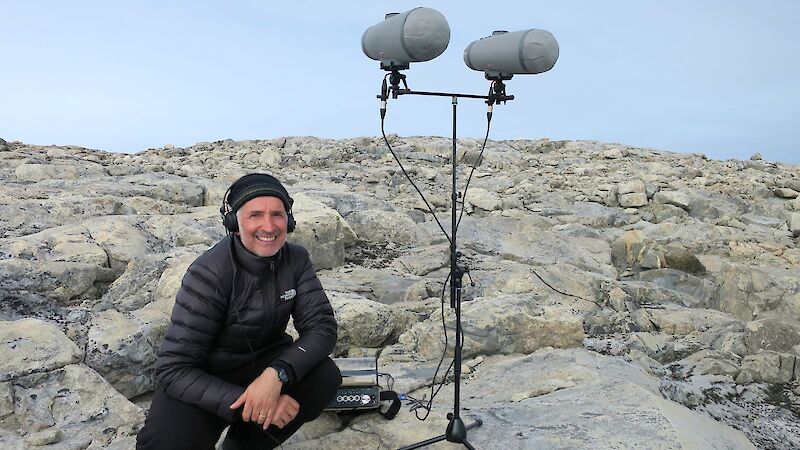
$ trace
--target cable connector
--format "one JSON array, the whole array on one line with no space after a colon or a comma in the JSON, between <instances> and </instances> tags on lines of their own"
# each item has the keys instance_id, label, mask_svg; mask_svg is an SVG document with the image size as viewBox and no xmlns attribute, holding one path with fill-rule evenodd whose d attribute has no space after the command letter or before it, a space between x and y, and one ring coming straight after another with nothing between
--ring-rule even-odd
<instances>
[{"instance_id":1,"label":"cable connector","mask_svg":"<svg viewBox=\"0 0 800 450\"><path fill-rule=\"evenodd\" d=\"M386 77L384 77L381 88L380 107L380 115L381 119L384 119L386 114L387 106L388 92L388 88L387 84Z\"/></svg>"}]
</instances>

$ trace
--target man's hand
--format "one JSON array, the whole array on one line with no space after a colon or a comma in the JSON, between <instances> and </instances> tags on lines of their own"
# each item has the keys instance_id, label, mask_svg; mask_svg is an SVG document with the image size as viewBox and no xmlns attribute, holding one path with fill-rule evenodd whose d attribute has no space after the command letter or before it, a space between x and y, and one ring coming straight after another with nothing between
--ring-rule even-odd
<instances>
[{"instance_id":1,"label":"man's hand","mask_svg":"<svg viewBox=\"0 0 800 450\"><path fill-rule=\"evenodd\" d=\"M282 429L287 424L293 420L297 415L299 411L299 406L298 402L287 394L284 394L279 397L271 423Z\"/></svg>"},{"instance_id":2,"label":"man's hand","mask_svg":"<svg viewBox=\"0 0 800 450\"><path fill-rule=\"evenodd\" d=\"M241 416L244 422L256 422L265 429L272 423L275 417L282 385L278 377L276 370L272 368L268 368L249 385L245 391L230 407L230 409L237 409L244 405Z\"/></svg>"}]
</instances>

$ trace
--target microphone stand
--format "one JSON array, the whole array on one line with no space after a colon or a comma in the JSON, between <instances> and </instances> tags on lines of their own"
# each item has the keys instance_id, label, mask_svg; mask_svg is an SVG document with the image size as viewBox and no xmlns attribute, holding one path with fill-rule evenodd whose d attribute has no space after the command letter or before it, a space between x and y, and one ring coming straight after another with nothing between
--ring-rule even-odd
<instances>
[{"instance_id":1,"label":"microphone stand","mask_svg":"<svg viewBox=\"0 0 800 450\"><path fill-rule=\"evenodd\" d=\"M424 447L445 440L456 443L463 444L469 450L475 449L467 440L467 431L482 425L483 421L479 419L466 426L460 416L460 390L462 355L461 293L463 280L463 275L469 271L467 267L459 263L460 254L457 249L457 203L458 199L457 182L457 112L458 98L480 99L485 100L489 107L487 118L491 121L492 106L501 102L513 100L514 96L505 95L505 86L500 79L496 79L488 96L465 94L435 92L413 91L407 88L405 81L405 76L394 70L390 76L390 82L392 86L388 89L394 99L399 95L415 95L452 97L452 169L450 263L450 307L455 309L456 323L454 354L454 399L453 412L446 415L449 421L445 434L404 447L398 450L409 450ZM384 78L384 85L380 97L382 105L381 113L385 115L385 102L388 97ZM400 90L399 85L401 80L406 88Z\"/></svg>"}]
</instances>

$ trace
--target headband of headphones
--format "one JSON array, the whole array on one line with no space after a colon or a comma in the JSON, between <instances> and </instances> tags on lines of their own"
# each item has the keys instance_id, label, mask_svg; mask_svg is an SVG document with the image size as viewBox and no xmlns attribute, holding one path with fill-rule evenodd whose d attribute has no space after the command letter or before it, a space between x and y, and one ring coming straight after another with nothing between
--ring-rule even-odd
<instances>
[{"instance_id":1,"label":"headband of headphones","mask_svg":"<svg viewBox=\"0 0 800 450\"><path fill-rule=\"evenodd\" d=\"M236 211L253 198L264 196L272 196L280 199L284 205L288 215L287 232L294 231L296 224L292 212L293 199L289 196L288 192L276 178L267 174L255 173L243 176L234 182L226 192L220 210L224 227L229 233L238 232L238 222L236 216Z\"/></svg>"}]
</instances>

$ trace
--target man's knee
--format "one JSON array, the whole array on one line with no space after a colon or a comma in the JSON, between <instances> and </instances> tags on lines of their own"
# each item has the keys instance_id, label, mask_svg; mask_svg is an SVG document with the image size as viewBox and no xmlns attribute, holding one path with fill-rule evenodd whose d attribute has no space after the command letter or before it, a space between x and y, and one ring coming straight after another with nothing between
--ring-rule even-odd
<instances>
[{"instance_id":1,"label":"man's knee","mask_svg":"<svg viewBox=\"0 0 800 450\"><path fill-rule=\"evenodd\" d=\"M341 383L341 375L337 366L330 358L326 358L306 374L288 393L291 396L300 403L300 411L301 419L305 421L312 420L316 418L335 395Z\"/></svg>"},{"instance_id":2,"label":"man's knee","mask_svg":"<svg viewBox=\"0 0 800 450\"><path fill-rule=\"evenodd\" d=\"M226 424L224 420L193 406L191 406L167 396L163 391L157 390L155 394L144 426L137 436L136 450L187 449L212 449Z\"/></svg>"},{"instance_id":3,"label":"man's knee","mask_svg":"<svg viewBox=\"0 0 800 450\"><path fill-rule=\"evenodd\" d=\"M325 384L331 392L331 397L333 395L341 384L342 379L340 371L338 367L332 359L326 358L318 367L321 373L321 377L324 381Z\"/></svg>"}]
</instances>

